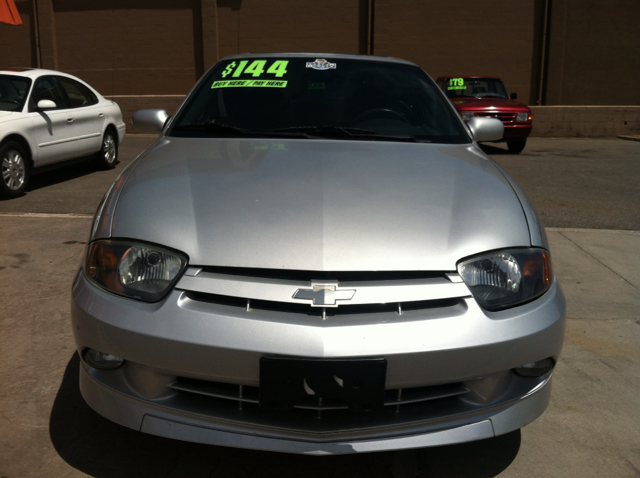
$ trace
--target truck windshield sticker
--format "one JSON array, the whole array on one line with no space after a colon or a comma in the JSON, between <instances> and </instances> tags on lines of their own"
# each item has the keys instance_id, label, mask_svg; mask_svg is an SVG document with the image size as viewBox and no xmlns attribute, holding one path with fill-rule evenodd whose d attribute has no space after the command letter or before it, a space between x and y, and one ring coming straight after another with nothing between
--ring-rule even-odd
<instances>
[{"instance_id":1,"label":"truck windshield sticker","mask_svg":"<svg viewBox=\"0 0 640 478\"><path fill-rule=\"evenodd\" d=\"M464 85L464 78L450 78L448 83L447 90L456 90L467 89Z\"/></svg>"},{"instance_id":2,"label":"truck windshield sticker","mask_svg":"<svg viewBox=\"0 0 640 478\"><path fill-rule=\"evenodd\" d=\"M283 88L287 87L287 81L273 80L222 80L220 81L216 81L212 84L211 88L218 88L241 87L260 87Z\"/></svg>"},{"instance_id":3,"label":"truck windshield sticker","mask_svg":"<svg viewBox=\"0 0 640 478\"><path fill-rule=\"evenodd\" d=\"M336 63L331 63L329 62L325 59L317 59L313 62L307 62L306 64L306 68L311 68L317 70L323 70L336 69L337 65Z\"/></svg>"}]
</instances>

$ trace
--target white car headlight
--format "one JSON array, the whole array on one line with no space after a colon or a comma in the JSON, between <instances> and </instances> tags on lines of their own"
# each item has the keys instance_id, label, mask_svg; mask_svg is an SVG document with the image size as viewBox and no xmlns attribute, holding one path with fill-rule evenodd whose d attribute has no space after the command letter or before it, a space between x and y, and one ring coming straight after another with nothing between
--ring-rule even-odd
<instances>
[{"instance_id":1,"label":"white car headlight","mask_svg":"<svg viewBox=\"0 0 640 478\"><path fill-rule=\"evenodd\" d=\"M549 289L553 281L549 251L543 249L531 248L521 249L511 249L487 253L463 260L457 266L460 275L481 307L491 311L501 310L528 302L540 296Z\"/></svg>"},{"instance_id":2,"label":"white car headlight","mask_svg":"<svg viewBox=\"0 0 640 478\"><path fill-rule=\"evenodd\" d=\"M85 271L88 277L99 286L111 292L131 298L151 302L161 300L175 283L187 264L187 258L184 254L154 245L125 241L116 241L102 240L90 244L85 265Z\"/></svg>"},{"instance_id":3,"label":"white car headlight","mask_svg":"<svg viewBox=\"0 0 640 478\"><path fill-rule=\"evenodd\" d=\"M520 112L522 113L517 113L517 121L526 121L530 120L529 113L525 112Z\"/></svg>"}]
</instances>

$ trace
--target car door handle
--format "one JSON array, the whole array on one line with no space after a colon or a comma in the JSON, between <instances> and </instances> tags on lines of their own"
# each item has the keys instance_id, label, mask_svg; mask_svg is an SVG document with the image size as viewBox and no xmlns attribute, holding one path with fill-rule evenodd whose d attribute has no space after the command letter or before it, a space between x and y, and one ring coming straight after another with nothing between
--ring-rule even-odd
<instances>
[{"instance_id":1,"label":"car door handle","mask_svg":"<svg viewBox=\"0 0 640 478\"><path fill-rule=\"evenodd\" d=\"M104 116L104 113L100 113L97 115L101 118L105 117Z\"/></svg>"},{"instance_id":2,"label":"car door handle","mask_svg":"<svg viewBox=\"0 0 640 478\"><path fill-rule=\"evenodd\" d=\"M66 121L68 122L66 123L72 123L74 121L74 117L68 117Z\"/></svg>"}]
</instances>

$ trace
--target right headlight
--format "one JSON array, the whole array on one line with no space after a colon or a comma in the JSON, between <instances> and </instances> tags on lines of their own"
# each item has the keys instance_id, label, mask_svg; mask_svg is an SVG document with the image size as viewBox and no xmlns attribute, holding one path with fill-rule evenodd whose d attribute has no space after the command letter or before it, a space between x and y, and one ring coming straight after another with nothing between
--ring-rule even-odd
<instances>
[{"instance_id":1,"label":"right headlight","mask_svg":"<svg viewBox=\"0 0 640 478\"><path fill-rule=\"evenodd\" d=\"M536 248L525 248L521 249L510 249L491 252L472 257L459 262L457 268L460 275L481 307L491 311L496 311L516 306L530 301L544 294L550 287L553 281L550 256L548 251Z\"/></svg>"},{"instance_id":2,"label":"right headlight","mask_svg":"<svg viewBox=\"0 0 640 478\"><path fill-rule=\"evenodd\" d=\"M87 275L93 282L102 288L116 294L139 300L151 302L159 301L167 294L178 279L187 264L187 258L184 254L158 246L125 240L100 240L90 244L84 268Z\"/></svg>"}]
</instances>

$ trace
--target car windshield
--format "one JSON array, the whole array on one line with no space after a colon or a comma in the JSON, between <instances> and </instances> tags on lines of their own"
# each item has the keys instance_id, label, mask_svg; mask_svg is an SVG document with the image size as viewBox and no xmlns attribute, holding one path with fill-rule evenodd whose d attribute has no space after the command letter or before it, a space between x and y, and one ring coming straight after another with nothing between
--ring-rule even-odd
<instances>
[{"instance_id":1,"label":"car windshield","mask_svg":"<svg viewBox=\"0 0 640 478\"><path fill-rule=\"evenodd\" d=\"M232 59L221 62L207 74L190 97L169 131L169 136L226 137L232 136L316 138L452 143L470 143L470 138L435 84L421 69L412 65L378 61L333 58L325 59L293 57L278 57Z\"/></svg>"},{"instance_id":2,"label":"car windshield","mask_svg":"<svg viewBox=\"0 0 640 478\"><path fill-rule=\"evenodd\" d=\"M448 98L475 97L501 98L508 99L508 95L505 87L501 80L496 78L460 77L458 78L448 78L444 80L444 89Z\"/></svg>"},{"instance_id":3,"label":"car windshield","mask_svg":"<svg viewBox=\"0 0 640 478\"><path fill-rule=\"evenodd\" d=\"M29 89L31 82L30 78L8 75L0 75L0 111L22 111Z\"/></svg>"}]
</instances>

